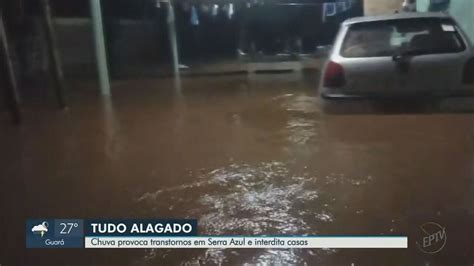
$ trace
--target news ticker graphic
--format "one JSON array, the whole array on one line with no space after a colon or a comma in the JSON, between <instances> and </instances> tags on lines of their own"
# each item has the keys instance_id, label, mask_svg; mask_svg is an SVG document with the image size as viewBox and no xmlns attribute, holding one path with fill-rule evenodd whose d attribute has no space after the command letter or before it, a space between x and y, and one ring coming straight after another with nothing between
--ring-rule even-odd
<instances>
[{"instance_id":1,"label":"news ticker graphic","mask_svg":"<svg viewBox=\"0 0 474 266\"><path fill-rule=\"evenodd\" d=\"M271 236L267 237L239 236L191 236L189 237L85 237L85 248L183 248L272 248L276 249L301 248L407 248L407 237L399 237L395 236L383 237L373 236L375 237L364 236L360 237L330 236L321 237L317 236L309 236L305 237L299 236Z\"/></svg>"},{"instance_id":2,"label":"news ticker graphic","mask_svg":"<svg viewBox=\"0 0 474 266\"><path fill-rule=\"evenodd\" d=\"M147 238L154 237L174 237L197 236L197 220L188 220L184 219L176 220L167 219L155 220L93 220L71 219L28 219L26 223L26 248L83 248L87 238L108 237L128 238L129 237Z\"/></svg>"},{"instance_id":3,"label":"news ticker graphic","mask_svg":"<svg viewBox=\"0 0 474 266\"><path fill-rule=\"evenodd\" d=\"M79 219L29 219L26 223L26 248L80 248L84 247L84 221Z\"/></svg>"},{"instance_id":4,"label":"news ticker graphic","mask_svg":"<svg viewBox=\"0 0 474 266\"><path fill-rule=\"evenodd\" d=\"M173 220L169 219L151 220L93 220L71 219L28 219L26 225L26 248L168 248L285 248L408 248L408 240L407 236L208 236L198 235L197 220L187 219Z\"/></svg>"}]
</instances>

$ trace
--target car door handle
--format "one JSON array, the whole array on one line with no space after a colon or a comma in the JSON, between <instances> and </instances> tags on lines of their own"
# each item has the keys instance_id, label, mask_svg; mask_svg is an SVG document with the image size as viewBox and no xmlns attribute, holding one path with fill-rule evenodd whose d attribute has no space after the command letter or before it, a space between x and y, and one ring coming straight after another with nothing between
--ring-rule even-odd
<instances>
[{"instance_id":1,"label":"car door handle","mask_svg":"<svg viewBox=\"0 0 474 266\"><path fill-rule=\"evenodd\" d=\"M393 55L392 58L393 61L396 62L400 62L404 60L404 56L402 55Z\"/></svg>"}]
</instances>

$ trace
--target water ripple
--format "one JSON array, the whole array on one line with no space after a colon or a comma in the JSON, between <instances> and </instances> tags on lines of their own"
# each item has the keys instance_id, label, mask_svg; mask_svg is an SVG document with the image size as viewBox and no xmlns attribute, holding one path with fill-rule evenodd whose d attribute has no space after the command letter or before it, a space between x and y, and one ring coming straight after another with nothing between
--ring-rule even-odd
<instances>
[{"instance_id":1,"label":"water ripple","mask_svg":"<svg viewBox=\"0 0 474 266\"><path fill-rule=\"evenodd\" d=\"M264 235L293 234L310 235L317 234L319 225L334 222L337 218L332 211L332 205L335 200L334 195L324 194L326 188L335 184L352 187L364 185L372 180L371 176L361 179L350 179L341 174L331 174L319 179L315 173L294 173L287 164L279 162L265 162L255 165L234 163L230 165L200 174L195 182L158 190L154 192L144 194L136 199L137 204L148 206L157 213L171 205L175 214L179 210L184 211L181 217L197 218L199 222L199 233L205 235ZM244 263L261 264L286 264L303 265L307 262L302 259L301 252L306 252L305 256L313 256L318 254L333 254L334 250L320 250L311 252L300 250L255 250L252 256L239 256L236 250L210 249L183 261L183 265L201 265L201 263L222 264L230 260ZM157 251L161 258L169 252L177 251Z\"/></svg>"}]
</instances>

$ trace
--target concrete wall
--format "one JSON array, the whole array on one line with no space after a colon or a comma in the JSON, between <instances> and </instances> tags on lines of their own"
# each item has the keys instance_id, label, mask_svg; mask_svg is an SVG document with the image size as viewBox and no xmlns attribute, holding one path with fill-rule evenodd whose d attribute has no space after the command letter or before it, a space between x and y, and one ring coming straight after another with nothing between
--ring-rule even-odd
<instances>
[{"instance_id":1,"label":"concrete wall","mask_svg":"<svg viewBox=\"0 0 474 266\"><path fill-rule=\"evenodd\" d=\"M449 11L452 16L456 19L462 28L466 31L470 38L472 43L474 40L474 0L451 0L450 10Z\"/></svg>"},{"instance_id":2,"label":"concrete wall","mask_svg":"<svg viewBox=\"0 0 474 266\"><path fill-rule=\"evenodd\" d=\"M420 12L427 12L429 8L429 6L430 0L417 0L417 11Z\"/></svg>"},{"instance_id":3,"label":"concrete wall","mask_svg":"<svg viewBox=\"0 0 474 266\"><path fill-rule=\"evenodd\" d=\"M89 19L79 18L75 19L56 19L55 22L57 36L59 48L61 53L61 57L65 65L78 65L93 64L95 57L93 39L92 26Z\"/></svg>"},{"instance_id":4,"label":"concrete wall","mask_svg":"<svg viewBox=\"0 0 474 266\"><path fill-rule=\"evenodd\" d=\"M374 15L393 14L395 11L400 10L403 2L403 0L364 0L364 15L369 16Z\"/></svg>"},{"instance_id":5,"label":"concrete wall","mask_svg":"<svg viewBox=\"0 0 474 266\"><path fill-rule=\"evenodd\" d=\"M55 22L59 47L62 59L66 72L75 75L83 75L87 76L91 74L95 75L95 54L91 21L86 18L68 19L56 19ZM156 33L153 22L149 21L129 20L121 20L114 33L114 47L110 47L114 59L113 63L117 65L148 65L159 62L155 51L164 48L158 47Z\"/></svg>"}]
</instances>

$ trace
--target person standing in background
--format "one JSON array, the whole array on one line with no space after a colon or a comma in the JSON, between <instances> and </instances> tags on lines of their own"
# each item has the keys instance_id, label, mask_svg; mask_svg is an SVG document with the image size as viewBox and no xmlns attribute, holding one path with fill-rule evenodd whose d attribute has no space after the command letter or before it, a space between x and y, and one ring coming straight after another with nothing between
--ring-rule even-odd
<instances>
[{"instance_id":1,"label":"person standing in background","mask_svg":"<svg viewBox=\"0 0 474 266\"><path fill-rule=\"evenodd\" d=\"M200 22L199 17L198 10L194 4L191 6L190 13L190 19L191 29L193 48L192 46L192 51L190 51L191 56L195 59L199 59L201 52L200 31Z\"/></svg>"},{"instance_id":2,"label":"person standing in background","mask_svg":"<svg viewBox=\"0 0 474 266\"><path fill-rule=\"evenodd\" d=\"M403 4L402 5L402 10L405 12L416 12L416 0L404 0Z\"/></svg>"}]
</instances>

